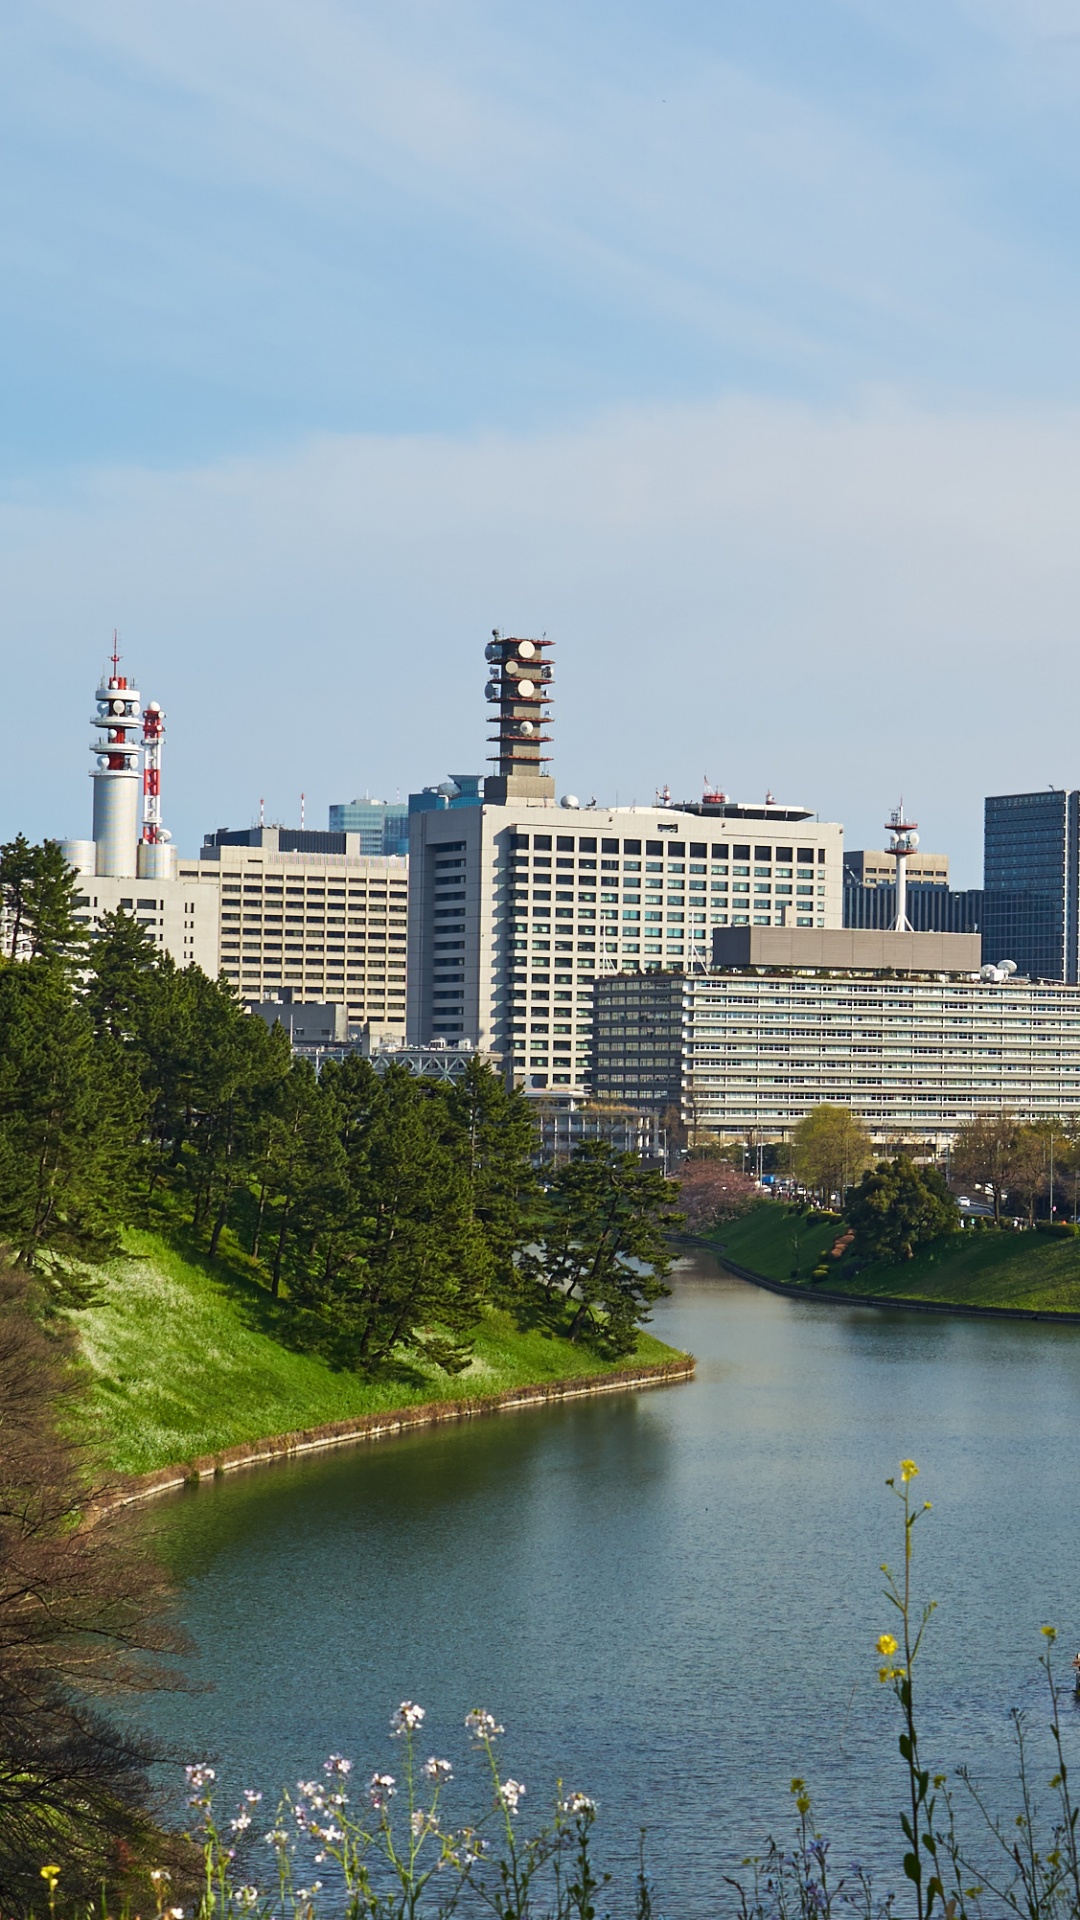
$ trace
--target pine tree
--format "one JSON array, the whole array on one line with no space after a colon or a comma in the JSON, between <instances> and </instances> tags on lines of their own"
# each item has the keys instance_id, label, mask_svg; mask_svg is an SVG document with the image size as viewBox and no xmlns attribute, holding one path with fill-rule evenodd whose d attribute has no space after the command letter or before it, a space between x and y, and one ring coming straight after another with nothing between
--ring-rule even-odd
<instances>
[{"instance_id":1,"label":"pine tree","mask_svg":"<svg viewBox=\"0 0 1080 1920\"><path fill-rule=\"evenodd\" d=\"M460 1132L467 1159L473 1217L485 1235L492 1258L492 1284L495 1297L511 1303L522 1294L522 1276L516 1263L535 1235L540 1217L541 1186L534 1160L537 1136L527 1097L520 1089L508 1089L502 1076L486 1062L473 1057L449 1095L449 1113Z\"/></svg>"},{"instance_id":2,"label":"pine tree","mask_svg":"<svg viewBox=\"0 0 1080 1920\"><path fill-rule=\"evenodd\" d=\"M569 1163L549 1171L548 1210L537 1261L550 1293L560 1291L573 1308L568 1337L576 1341L587 1336L604 1352L617 1357L633 1351L639 1326L648 1319L648 1306L669 1292L664 1280L672 1261L667 1239L683 1221L677 1209L677 1188L659 1171L643 1170L636 1155L617 1151L604 1141L588 1141L578 1147Z\"/></svg>"},{"instance_id":3,"label":"pine tree","mask_svg":"<svg viewBox=\"0 0 1080 1920\"><path fill-rule=\"evenodd\" d=\"M59 842L50 839L33 846L22 834L0 847L0 899L3 911L5 955L10 959L25 957L72 965L85 951L85 935L76 918L75 894L78 877L64 859Z\"/></svg>"},{"instance_id":4,"label":"pine tree","mask_svg":"<svg viewBox=\"0 0 1080 1920\"><path fill-rule=\"evenodd\" d=\"M37 961L0 970L0 1237L15 1249L21 1263L31 1269L45 1253L97 1260L116 1250L118 1227L131 1205L137 1138L145 1106L136 1077L121 1045L108 1038L97 1039L88 1012L75 1002L69 981L53 966Z\"/></svg>"}]
</instances>

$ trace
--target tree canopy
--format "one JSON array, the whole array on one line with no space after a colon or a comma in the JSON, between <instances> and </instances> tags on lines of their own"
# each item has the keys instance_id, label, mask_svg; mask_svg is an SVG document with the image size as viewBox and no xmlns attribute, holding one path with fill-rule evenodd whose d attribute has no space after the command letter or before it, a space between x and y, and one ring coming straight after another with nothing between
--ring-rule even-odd
<instances>
[{"instance_id":1,"label":"tree canopy","mask_svg":"<svg viewBox=\"0 0 1080 1920\"><path fill-rule=\"evenodd\" d=\"M910 1259L918 1245L956 1230L959 1224L959 1210L939 1169L917 1165L910 1157L900 1154L864 1173L857 1187L847 1196L846 1216L856 1235L857 1251L875 1260Z\"/></svg>"},{"instance_id":2,"label":"tree canopy","mask_svg":"<svg viewBox=\"0 0 1080 1920\"><path fill-rule=\"evenodd\" d=\"M383 1368L409 1350L452 1371L469 1364L471 1330L488 1304L532 1312L538 1299L563 1303L559 1330L613 1352L627 1353L668 1268L663 1234L674 1222L678 1190L628 1156L584 1147L564 1169L538 1168L535 1127L527 1099L478 1057L454 1084L424 1080L393 1064L381 1074L356 1054L315 1067L292 1056L287 1035L249 1014L228 982L173 963L126 911L107 914L86 944L74 919L74 878L53 842L34 848L21 837L0 850L6 953L0 957L0 1234L28 1266L104 1259L117 1250L125 1222L149 1222L186 1233L212 1257L228 1245L293 1309L305 1338L324 1342L345 1365Z\"/></svg>"}]
</instances>

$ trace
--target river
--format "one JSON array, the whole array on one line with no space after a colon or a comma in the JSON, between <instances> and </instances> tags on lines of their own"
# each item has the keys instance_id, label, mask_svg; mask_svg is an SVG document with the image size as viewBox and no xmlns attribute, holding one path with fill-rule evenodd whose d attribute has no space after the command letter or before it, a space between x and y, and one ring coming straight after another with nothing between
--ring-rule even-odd
<instances>
[{"instance_id":1,"label":"river","mask_svg":"<svg viewBox=\"0 0 1080 1920\"><path fill-rule=\"evenodd\" d=\"M624 1877L642 1825L663 1910L680 1920L717 1911L720 1876L772 1829L787 1832L789 1776L806 1775L839 1855L893 1861L899 1784L894 1703L877 1681L874 1637L892 1624L878 1565L902 1554L898 1512L883 1483L903 1455L914 1455L932 1512L918 1525L918 1587L937 1600L923 1671L925 1744L934 1764L968 1760L1001 1794L1011 1773L1009 1706L1036 1705L1040 1623L1059 1625L1064 1660L1080 1642L1077 1487L1080 1482L1080 1330L793 1303L729 1278L702 1252L680 1263L673 1295L654 1315L657 1334L698 1356L693 1383L485 1419L228 1478L160 1504L147 1521L182 1583L182 1615L199 1648L190 1671L213 1690L154 1702L153 1724L184 1752L214 1755L226 1797L248 1785L271 1795L339 1750L370 1771L399 1757L385 1738L388 1710L406 1696L426 1706L425 1747L467 1767L461 1723L470 1706L487 1705L506 1723L505 1767L528 1785L527 1811L539 1820L558 1776L599 1798L601 1851Z\"/></svg>"}]
</instances>

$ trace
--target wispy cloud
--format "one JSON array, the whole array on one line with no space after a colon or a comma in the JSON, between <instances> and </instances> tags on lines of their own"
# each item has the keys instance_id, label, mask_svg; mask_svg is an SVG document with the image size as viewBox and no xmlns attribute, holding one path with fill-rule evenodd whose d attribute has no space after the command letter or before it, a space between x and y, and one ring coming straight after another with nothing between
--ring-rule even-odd
<instances>
[{"instance_id":1,"label":"wispy cloud","mask_svg":"<svg viewBox=\"0 0 1080 1920\"><path fill-rule=\"evenodd\" d=\"M741 793L773 786L847 821L853 843L876 840L881 809L900 787L919 811L927 844L945 846L977 880L981 794L1072 778L1071 686L1080 585L1074 530L1080 503L1080 414L942 415L882 396L846 413L739 400L697 408L623 410L587 431L535 436L321 438L277 461L236 460L171 476L126 470L88 476L62 505L27 500L0 523L0 552L8 582L4 653L19 658L29 711L54 710L57 686L68 689L52 730L54 764L10 741L5 773L27 826L72 831L85 813L80 727L70 699L94 672L115 618L143 681L170 710L169 813L188 846L210 825L249 819L261 793L289 816L304 785L312 812L370 782L385 792L484 761L482 642L490 625L552 632L558 641L557 766L564 786L641 799L661 780L692 793L704 773Z\"/></svg>"}]
</instances>

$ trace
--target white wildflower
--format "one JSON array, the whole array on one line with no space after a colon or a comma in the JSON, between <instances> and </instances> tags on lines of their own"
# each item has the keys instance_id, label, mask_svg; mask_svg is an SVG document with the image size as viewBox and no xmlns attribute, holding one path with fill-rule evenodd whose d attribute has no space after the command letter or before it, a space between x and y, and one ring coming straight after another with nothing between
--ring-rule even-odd
<instances>
[{"instance_id":1,"label":"white wildflower","mask_svg":"<svg viewBox=\"0 0 1080 1920\"><path fill-rule=\"evenodd\" d=\"M596 1811L596 1801L586 1794L576 1791L567 1795L562 1802L562 1811L566 1814L573 1816L594 1815Z\"/></svg>"},{"instance_id":2,"label":"white wildflower","mask_svg":"<svg viewBox=\"0 0 1080 1920\"><path fill-rule=\"evenodd\" d=\"M331 1754L323 1764L323 1771L331 1775L346 1775L352 1770L352 1762L339 1754Z\"/></svg>"},{"instance_id":3,"label":"white wildflower","mask_svg":"<svg viewBox=\"0 0 1080 1920\"><path fill-rule=\"evenodd\" d=\"M505 1728L496 1722L493 1716L485 1710L475 1709L466 1716L465 1727L481 1742L489 1740L505 1732Z\"/></svg>"},{"instance_id":4,"label":"white wildflower","mask_svg":"<svg viewBox=\"0 0 1080 1920\"><path fill-rule=\"evenodd\" d=\"M251 1814L242 1810L237 1816L230 1821L230 1828L235 1833L241 1833L247 1830L251 1824Z\"/></svg>"},{"instance_id":5,"label":"white wildflower","mask_svg":"<svg viewBox=\"0 0 1080 1920\"><path fill-rule=\"evenodd\" d=\"M418 1730L425 1717L425 1710L414 1702L402 1701L391 1717L391 1733L395 1738Z\"/></svg>"},{"instance_id":6,"label":"white wildflower","mask_svg":"<svg viewBox=\"0 0 1080 1920\"><path fill-rule=\"evenodd\" d=\"M371 1776L369 1783L369 1796L371 1804L374 1808L382 1808L396 1792L396 1784L394 1776L382 1773L376 1773Z\"/></svg>"},{"instance_id":7,"label":"white wildflower","mask_svg":"<svg viewBox=\"0 0 1080 1920\"><path fill-rule=\"evenodd\" d=\"M449 1781L453 1778L451 1765L449 1761L432 1756L425 1762L422 1770L425 1776L441 1784Z\"/></svg>"},{"instance_id":8,"label":"white wildflower","mask_svg":"<svg viewBox=\"0 0 1080 1920\"><path fill-rule=\"evenodd\" d=\"M500 1799L509 1812L513 1813L517 1811L520 1800L526 1793L525 1784L509 1778L500 1784L499 1793Z\"/></svg>"}]
</instances>

